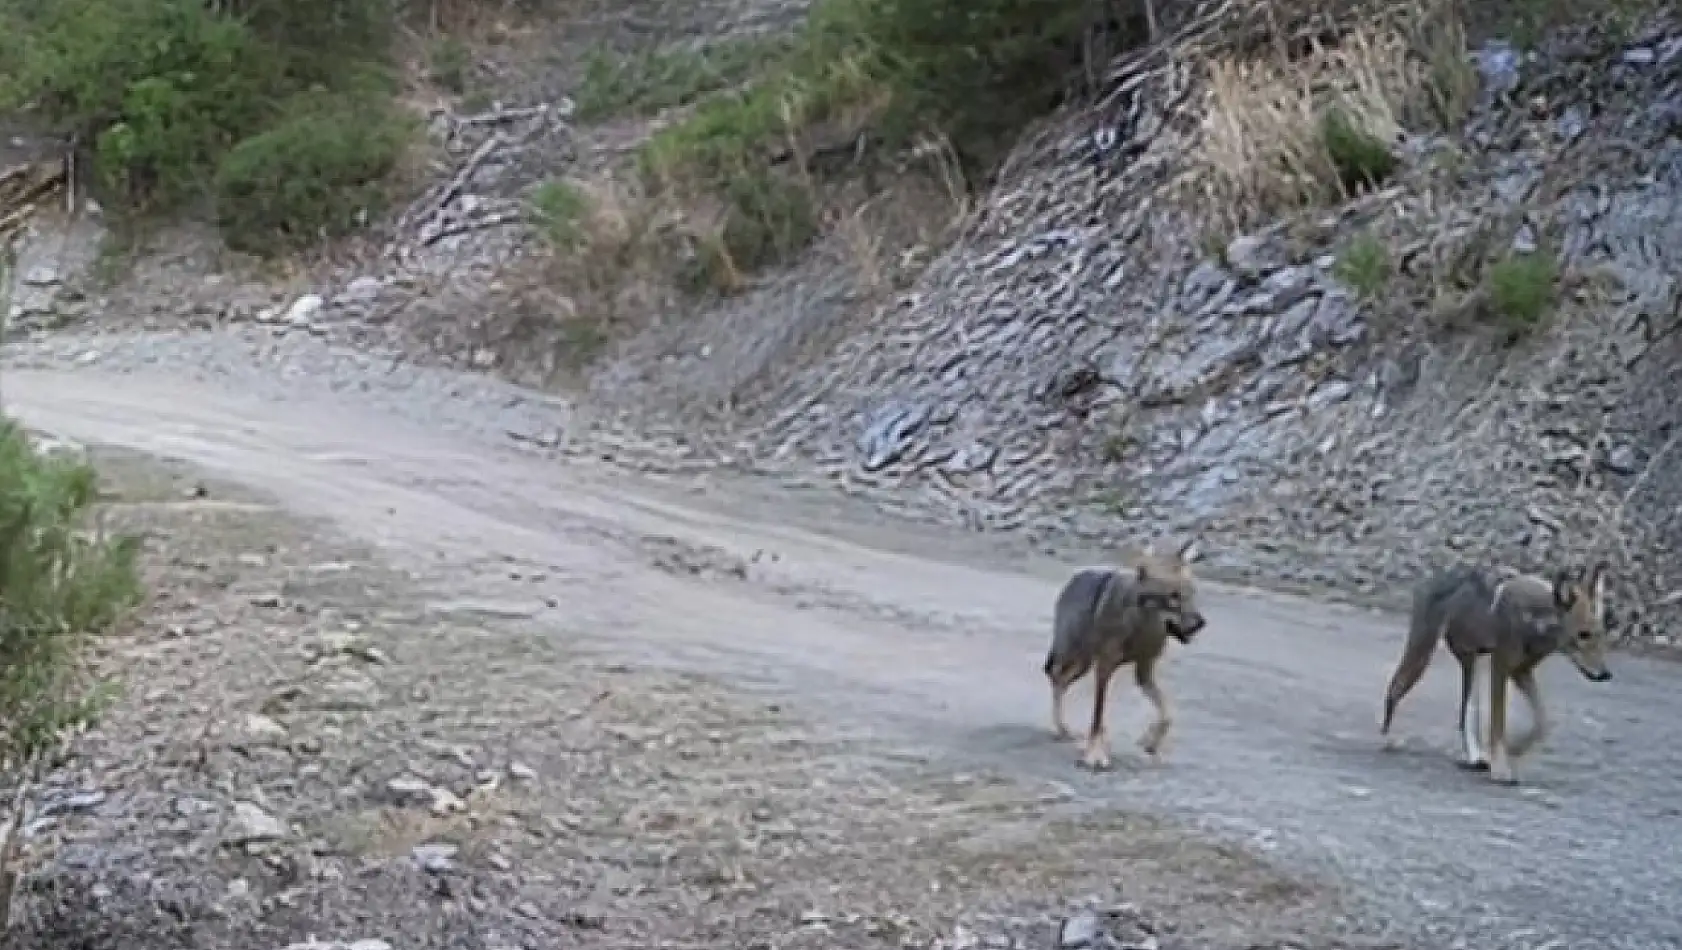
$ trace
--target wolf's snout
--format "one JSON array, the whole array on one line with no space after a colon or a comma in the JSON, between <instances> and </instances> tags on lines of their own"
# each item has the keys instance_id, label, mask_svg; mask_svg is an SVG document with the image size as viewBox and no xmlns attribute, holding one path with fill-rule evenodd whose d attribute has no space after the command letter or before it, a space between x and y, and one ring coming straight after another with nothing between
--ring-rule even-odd
<instances>
[{"instance_id":1,"label":"wolf's snout","mask_svg":"<svg viewBox=\"0 0 1682 950\"><path fill-rule=\"evenodd\" d=\"M1605 682L1612 679L1612 671L1603 663L1594 663L1586 662L1573 656L1574 664L1585 678L1593 682Z\"/></svg>"},{"instance_id":2,"label":"wolf's snout","mask_svg":"<svg viewBox=\"0 0 1682 950\"><path fill-rule=\"evenodd\" d=\"M1199 613L1189 613L1168 621L1169 632L1182 642L1187 642L1206 626L1206 619Z\"/></svg>"}]
</instances>

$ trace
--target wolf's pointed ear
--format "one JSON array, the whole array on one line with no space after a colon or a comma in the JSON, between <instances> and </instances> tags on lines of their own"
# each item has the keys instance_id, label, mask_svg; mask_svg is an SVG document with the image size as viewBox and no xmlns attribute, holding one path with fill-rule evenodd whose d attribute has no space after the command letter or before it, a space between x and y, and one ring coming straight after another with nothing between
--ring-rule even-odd
<instances>
[{"instance_id":1,"label":"wolf's pointed ear","mask_svg":"<svg viewBox=\"0 0 1682 950\"><path fill-rule=\"evenodd\" d=\"M1595 604L1603 604L1605 595L1606 577L1609 570L1609 563L1603 559L1595 563L1589 574L1588 586Z\"/></svg>"},{"instance_id":2,"label":"wolf's pointed ear","mask_svg":"<svg viewBox=\"0 0 1682 950\"><path fill-rule=\"evenodd\" d=\"M1556 573L1553 584L1553 595L1556 605L1563 610L1568 610L1575 605L1577 594L1572 572L1563 570Z\"/></svg>"},{"instance_id":3,"label":"wolf's pointed ear","mask_svg":"<svg viewBox=\"0 0 1682 950\"><path fill-rule=\"evenodd\" d=\"M1179 550L1177 555L1180 562L1187 564L1193 563L1199 559L1202 553L1198 542L1195 538L1186 542Z\"/></svg>"}]
</instances>

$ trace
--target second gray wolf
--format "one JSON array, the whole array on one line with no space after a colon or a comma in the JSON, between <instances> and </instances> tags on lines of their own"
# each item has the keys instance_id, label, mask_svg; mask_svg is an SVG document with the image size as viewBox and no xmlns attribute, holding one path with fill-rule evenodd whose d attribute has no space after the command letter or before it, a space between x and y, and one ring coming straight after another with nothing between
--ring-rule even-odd
<instances>
[{"instance_id":1,"label":"second gray wolf","mask_svg":"<svg viewBox=\"0 0 1682 950\"><path fill-rule=\"evenodd\" d=\"M1543 740L1550 725L1534 671L1548 656L1562 652L1587 680L1604 683L1613 677L1606 661L1608 638L1604 618L1607 565L1602 561L1586 572L1579 568L1557 570L1551 580L1527 574L1502 579L1489 571L1463 565L1440 571L1426 578L1415 588L1408 639L1386 690L1381 735L1388 736L1398 704L1422 677L1440 641L1445 641L1461 668L1460 727L1464 768L1487 770L1494 781L1514 784L1513 763ZM1532 728L1509 744L1507 736L1507 686L1509 682L1524 696L1531 711ZM1476 690L1480 665L1487 667L1489 712L1487 759L1479 741Z\"/></svg>"}]
</instances>

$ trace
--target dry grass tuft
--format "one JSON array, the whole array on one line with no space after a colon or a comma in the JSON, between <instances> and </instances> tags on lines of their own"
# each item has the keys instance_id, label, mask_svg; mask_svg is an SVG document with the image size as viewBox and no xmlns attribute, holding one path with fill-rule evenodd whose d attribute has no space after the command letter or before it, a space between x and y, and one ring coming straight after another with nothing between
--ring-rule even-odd
<instances>
[{"instance_id":1,"label":"dry grass tuft","mask_svg":"<svg viewBox=\"0 0 1682 950\"><path fill-rule=\"evenodd\" d=\"M527 217L540 245L531 256L507 268L501 276L496 338L514 351L530 352L535 342L542 351L541 379L546 382L583 368L599 357L625 324L661 309L664 299L660 288L669 283L669 243L673 215L662 213L635 184L608 177L568 178L549 180L534 189L527 202Z\"/></svg>"},{"instance_id":2,"label":"dry grass tuft","mask_svg":"<svg viewBox=\"0 0 1682 950\"><path fill-rule=\"evenodd\" d=\"M1289 211L1344 201L1355 192L1384 183L1400 165L1394 149L1408 127L1428 121L1447 123L1463 116L1475 91L1475 75L1465 60L1464 32L1450 3L1428 3L1355 29L1332 44L1313 39L1301 56L1288 56L1276 50L1260 57L1227 56L1207 65L1203 126L1181 186L1185 196L1214 215L1211 230L1230 234Z\"/></svg>"}]
</instances>

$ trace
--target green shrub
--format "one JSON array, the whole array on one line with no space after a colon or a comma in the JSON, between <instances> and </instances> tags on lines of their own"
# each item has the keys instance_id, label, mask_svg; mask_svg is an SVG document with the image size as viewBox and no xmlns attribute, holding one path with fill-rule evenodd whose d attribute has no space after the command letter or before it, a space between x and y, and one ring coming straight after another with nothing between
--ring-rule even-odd
<instances>
[{"instance_id":1,"label":"green shrub","mask_svg":"<svg viewBox=\"0 0 1682 950\"><path fill-rule=\"evenodd\" d=\"M137 566L138 540L132 537L110 538L88 532L87 518L95 501L96 475L88 464L61 455L38 455L20 426L0 419L0 760L17 764L53 742L60 731L96 714L100 692L84 688L78 676L81 648L89 637L109 630L140 600L141 588Z\"/></svg>"},{"instance_id":2,"label":"green shrub","mask_svg":"<svg viewBox=\"0 0 1682 950\"><path fill-rule=\"evenodd\" d=\"M724 247L737 267L752 271L786 261L810 242L819 229L814 197L799 183L772 172L756 172L732 177L725 188L727 207L721 238Z\"/></svg>"},{"instance_id":3,"label":"green shrub","mask_svg":"<svg viewBox=\"0 0 1682 950\"><path fill-rule=\"evenodd\" d=\"M79 133L92 145L95 167L102 181L135 203L176 201L193 193L205 169L238 138L261 125L271 108L270 96L281 76L279 61L261 49L243 23L209 14L201 0L67 0L39 6L33 16L12 15L8 28L30 35L18 45L19 55L2 65L7 77L4 108L33 103L64 132Z\"/></svg>"},{"instance_id":4,"label":"green shrub","mask_svg":"<svg viewBox=\"0 0 1682 950\"><path fill-rule=\"evenodd\" d=\"M946 136L970 171L982 170L996 161L1026 123L1050 110L1067 87L1073 68L1080 63L1079 43L1086 0L819 0L786 56L773 58L757 79L756 89L734 98L754 115L740 127L760 145L774 144L790 131L847 112L863 113L891 147L906 144L916 132L938 132ZM698 114L691 122L717 127L718 114ZM671 130L675 138L695 138L680 130Z\"/></svg>"},{"instance_id":5,"label":"green shrub","mask_svg":"<svg viewBox=\"0 0 1682 950\"><path fill-rule=\"evenodd\" d=\"M220 161L214 178L217 222L230 248L262 255L305 247L319 240L349 233L382 209L388 196L387 179L404 152L414 126L381 101L358 98L333 99L310 98L271 129L241 141Z\"/></svg>"},{"instance_id":6,"label":"green shrub","mask_svg":"<svg viewBox=\"0 0 1682 950\"><path fill-rule=\"evenodd\" d=\"M473 63L472 52L466 44L457 38L445 36L432 43L428 51L429 69L432 82L454 95L462 95L467 91Z\"/></svg>"},{"instance_id":7,"label":"green shrub","mask_svg":"<svg viewBox=\"0 0 1682 950\"><path fill-rule=\"evenodd\" d=\"M340 93L390 92L387 49L392 27L388 0L233 0L215 5L195 0L0 0L0 110L30 108L62 133L73 134L87 147L99 183L108 189L119 210L156 211L208 197L213 174L230 149L286 119L295 96L325 90Z\"/></svg>"},{"instance_id":8,"label":"green shrub","mask_svg":"<svg viewBox=\"0 0 1682 950\"><path fill-rule=\"evenodd\" d=\"M586 238L583 227L584 220L590 211L588 198L578 186L565 180L550 180L541 184L534 190L531 200L531 216L542 236L554 248L568 250L576 249Z\"/></svg>"},{"instance_id":9,"label":"green shrub","mask_svg":"<svg viewBox=\"0 0 1682 950\"><path fill-rule=\"evenodd\" d=\"M1081 62L1081 36L1088 8L1085 0L828 0L832 33L860 32L878 64L875 71L892 92L885 114L885 131L894 138L932 127L947 135L969 171L978 172L994 164L1028 122L1051 110Z\"/></svg>"},{"instance_id":10,"label":"green shrub","mask_svg":"<svg viewBox=\"0 0 1682 950\"><path fill-rule=\"evenodd\" d=\"M1388 180L1399 164L1399 160L1387 144L1350 119L1343 109L1333 108L1327 110L1321 118L1320 130L1323 142L1344 187L1351 192L1373 188Z\"/></svg>"},{"instance_id":11,"label":"green shrub","mask_svg":"<svg viewBox=\"0 0 1682 950\"><path fill-rule=\"evenodd\" d=\"M1493 313L1513 329L1527 329L1538 324L1552 308L1556 298L1557 264L1552 254L1541 250L1529 253L1514 253L1490 266L1485 276L1487 300Z\"/></svg>"},{"instance_id":12,"label":"green shrub","mask_svg":"<svg viewBox=\"0 0 1682 950\"><path fill-rule=\"evenodd\" d=\"M651 115L667 108L688 105L713 92L738 86L758 74L762 75L786 54L788 43L785 39L753 39L726 41L703 49L655 50L627 57L600 52L589 57L576 99L578 116L586 122L621 114Z\"/></svg>"},{"instance_id":13,"label":"green shrub","mask_svg":"<svg viewBox=\"0 0 1682 950\"><path fill-rule=\"evenodd\" d=\"M401 6L388 0L218 0L205 6L219 8L225 16L244 23L253 35L282 62L284 92L289 93L322 88L347 92L390 65L390 43L396 32L395 11ZM389 76L379 75L381 82L389 81Z\"/></svg>"},{"instance_id":14,"label":"green shrub","mask_svg":"<svg viewBox=\"0 0 1682 950\"><path fill-rule=\"evenodd\" d=\"M747 88L721 92L703 100L690 117L655 134L642 150L642 166L656 184L723 199L730 218L723 248L738 266L782 260L817 232L816 192L788 181L770 166L771 159L810 144L815 128L845 135L862 134L882 146L871 154L898 151L926 132L945 136L968 181L989 172L1029 121L1051 110L1080 62L1080 37L1088 0L818 0L786 55L772 59Z\"/></svg>"},{"instance_id":15,"label":"green shrub","mask_svg":"<svg viewBox=\"0 0 1682 950\"><path fill-rule=\"evenodd\" d=\"M1391 264L1387 250L1381 241L1370 235L1363 235L1353 240L1341 250L1333 267L1333 275L1363 298L1370 299L1377 297L1387 285L1391 275Z\"/></svg>"},{"instance_id":16,"label":"green shrub","mask_svg":"<svg viewBox=\"0 0 1682 950\"><path fill-rule=\"evenodd\" d=\"M767 153L785 136L783 103L793 104L783 89L768 79L746 92L723 95L704 102L688 120L668 127L653 135L639 154L643 170L666 185L684 181L709 185L721 184L736 174L765 166Z\"/></svg>"}]
</instances>

